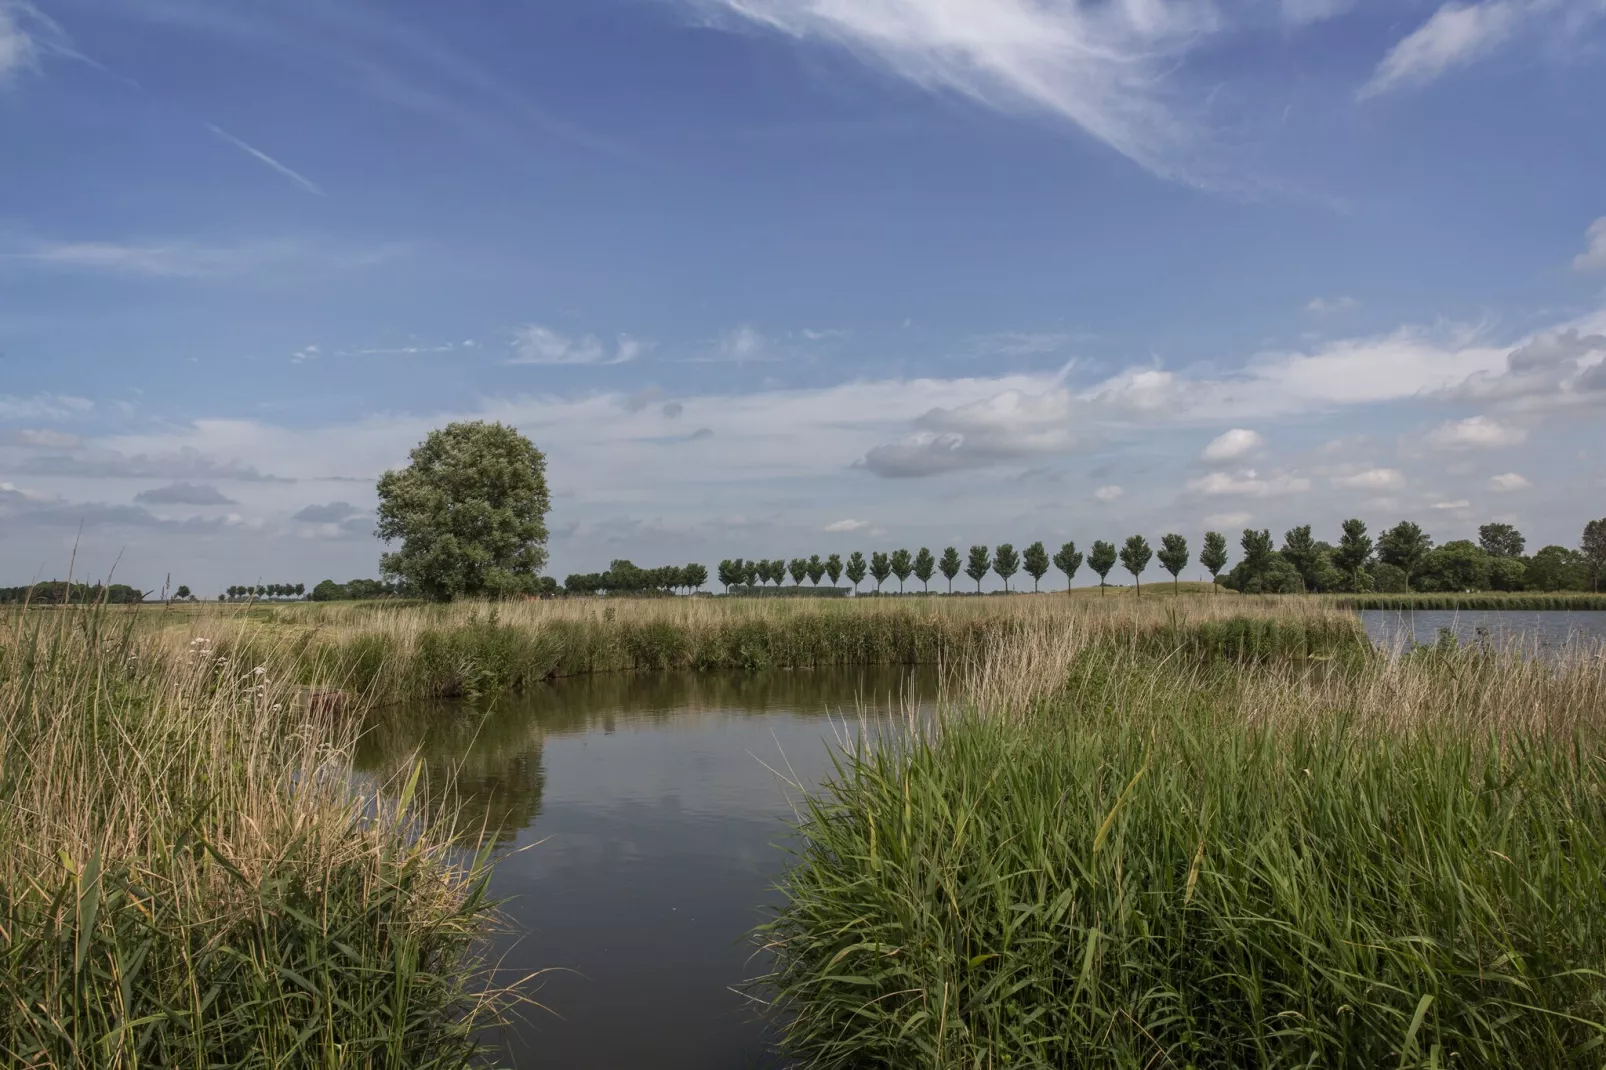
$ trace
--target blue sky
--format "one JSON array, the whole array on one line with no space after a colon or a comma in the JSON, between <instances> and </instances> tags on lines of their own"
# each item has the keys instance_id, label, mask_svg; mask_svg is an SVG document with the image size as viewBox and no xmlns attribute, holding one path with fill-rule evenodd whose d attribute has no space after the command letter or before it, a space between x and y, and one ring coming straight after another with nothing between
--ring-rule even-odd
<instances>
[{"instance_id":1,"label":"blue sky","mask_svg":"<svg viewBox=\"0 0 1606 1070\"><path fill-rule=\"evenodd\" d=\"M1606 119L1606 0L1187 0L608 0L466 3L185 0L0 1L0 585L64 573L76 540L79 573L195 586L374 575L373 482L431 428L460 417L511 421L550 455L552 572L592 570L621 555L643 564L928 545L1097 539L1311 522L1331 539L1341 518L1417 519L1443 541L1504 518L1541 543L1576 544L1583 522L1606 513Z\"/></svg>"}]
</instances>

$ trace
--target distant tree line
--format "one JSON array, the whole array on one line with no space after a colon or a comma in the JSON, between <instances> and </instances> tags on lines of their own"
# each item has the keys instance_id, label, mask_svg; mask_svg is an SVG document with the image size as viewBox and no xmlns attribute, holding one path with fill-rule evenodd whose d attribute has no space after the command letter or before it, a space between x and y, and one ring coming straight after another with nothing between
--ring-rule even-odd
<instances>
[{"instance_id":1,"label":"distant tree line","mask_svg":"<svg viewBox=\"0 0 1606 1070\"><path fill-rule=\"evenodd\" d=\"M308 596L309 600L317 602L407 597L416 597L416 593L405 581L358 578L339 583L329 578L316 584Z\"/></svg>"},{"instance_id":2,"label":"distant tree line","mask_svg":"<svg viewBox=\"0 0 1606 1070\"><path fill-rule=\"evenodd\" d=\"M666 566L642 568L625 559L611 561L609 568L602 573L570 574L564 581L564 591L570 594L644 594L658 592L669 594L682 590L688 593L702 588L708 581L708 571L705 566L695 563L682 566Z\"/></svg>"},{"instance_id":3,"label":"distant tree line","mask_svg":"<svg viewBox=\"0 0 1606 1070\"><path fill-rule=\"evenodd\" d=\"M299 598L305 595L305 585L301 583L291 584L279 584L240 585L231 585L219 596L218 601L234 601ZM189 590L182 587L183 592Z\"/></svg>"},{"instance_id":4,"label":"distant tree line","mask_svg":"<svg viewBox=\"0 0 1606 1070\"><path fill-rule=\"evenodd\" d=\"M101 602L112 604L136 604L144 601L143 592L124 584L103 585L53 580L35 584L16 587L0 588L0 604L20 604L26 602L44 604L79 604Z\"/></svg>"}]
</instances>

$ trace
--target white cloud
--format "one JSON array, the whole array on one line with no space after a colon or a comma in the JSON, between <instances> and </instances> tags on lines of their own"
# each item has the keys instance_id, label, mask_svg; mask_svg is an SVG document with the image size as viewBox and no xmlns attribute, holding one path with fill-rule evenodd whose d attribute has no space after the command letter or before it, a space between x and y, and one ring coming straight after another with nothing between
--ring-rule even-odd
<instances>
[{"instance_id":1,"label":"white cloud","mask_svg":"<svg viewBox=\"0 0 1606 1070\"><path fill-rule=\"evenodd\" d=\"M142 491L134 496L134 502L149 505L185 505L202 506L233 505L237 503L223 495L214 485L201 483L177 482L165 486Z\"/></svg>"},{"instance_id":2,"label":"white cloud","mask_svg":"<svg viewBox=\"0 0 1606 1070\"><path fill-rule=\"evenodd\" d=\"M19 429L10 436L12 440L23 446L42 449L69 450L80 448L84 443L81 436L52 429Z\"/></svg>"},{"instance_id":3,"label":"white cloud","mask_svg":"<svg viewBox=\"0 0 1606 1070\"><path fill-rule=\"evenodd\" d=\"M1314 298L1305 305L1306 310L1318 315L1322 315L1351 310L1360 307L1360 302L1352 297L1346 295L1331 299L1319 296Z\"/></svg>"},{"instance_id":4,"label":"white cloud","mask_svg":"<svg viewBox=\"0 0 1606 1070\"><path fill-rule=\"evenodd\" d=\"M27 398L0 394L0 419L11 420L46 418L61 419L85 414L95 407L90 400L69 395L39 394ZM44 445L43 441L35 441L32 445ZM25 431L18 434L25 436L30 433Z\"/></svg>"},{"instance_id":5,"label":"white cloud","mask_svg":"<svg viewBox=\"0 0 1606 1070\"><path fill-rule=\"evenodd\" d=\"M207 123L207 129L219 138L239 149L289 180L303 190L318 196L324 196L323 192L315 183L291 168L232 134L213 124Z\"/></svg>"},{"instance_id":6,"label":"white cloud","mask_svg":"<svg viewBox=\"0 0 1606 1070\"><path fill-rule=\"evenodd\" d=\"M1309 491L1310 479L1289 473L1274 473L1263 476L1253 469L1245 469L1234 473L1213 472L1187 482L1187 490L1192 494L1205 497L1237 496L1261 498L1278 497Z\"/></svg>"},{"instance_id":7,"label":"white cloud","mask_svg":"<svg viewBox=\"0 0 1606 1070\"><path fill-rule=\"evenodd\" d=\"M1508 447L1524 442L1528 436L1525 430L1504 425L1482 415L1456 421L1447 422L1428 434L1426 441L1435 448L1449 450Z\"/></svg>"},{"instance_id":8,"label":"white cloud","mask_svg":"<svg viewBox=\"0 0 1606 1070\"><path fill-rule=\"evenodd\" d=\"M836 521L826 524L822 530L828 533L852 533L868 530L871 526L869 522L851 518Z\"/></svg>"},{"instance_id":9,"label":"white cloud","mask_svg":"<svg viewBox=\"0 0 1606 1070\"><path fill-rule=\"evenodd\" d=\"M978 354L1021 357L1047 354L1061 350L1071 341L1071 335L1060 332L1027 332L1012 331L978 336L971 341Z\"/></svg>"},{"instance_id":10,"label":"white cloud","mask_svg":"<svg viewBox=\"0 0 1606 1070\"><path fill-rule=\"evenodd\" d=\"M1098 488L1094 493L1093 497L1098 501L1104 503L1112 503L1123 497L1125 492L1123 487L1118 485L1106 485Z\"/></svg>"},{"instance_id":11,"label":"white cloud","mask_svg":"<svg viewBox=\"0 0 1606 1070\"><path fill-rule=\"evenodd\" d=\"M0 4L0 83L14 74L33 65L37 51L34 40L21 24L17 14L19 9L7 4Z\"/></svg>"},{"instance_id":12,"label":"white cloud","mask_svg":"<svg viewBox=\"0 0 1606 1070\"><path fill-rule=\"evenodd\" d=\"M1453 2L1444 4L1421 26L1396 44L1382 60L1373 75L1359 93L1362 98L1431 82L1453 68L1468 64L1502 46L1519 28L1524 12L1522 6L1512 0L1484 0L1480 3L1466 4Z\"/></svg>"},{"instance_id":13,"label":"white cloud","mask_svg":"<svg viewBox=\"0 0 1606 1070\"><path fill-rule=\"evenodd\" d=\"M1207 529L1234 528L1248 525L1252 519L1252 515L1245 512L1226 513L1214 514L1204 517L1203 522Z\"/></svg>"},{"instance_id":14,"label":"white cloud","mask_svg":"<svg viewBox=\"0 0 1606 1070\"><path fill-rule=\"evenodd\" d=\"M1281 9L1283 20L1291 25L1299 26L1327 20L1348 12L1354 5L1355 0L1282 0Z\"/></svg>"},{"instance_id":15,"label":"white cloud","mask_svg":"<svg viewBox=\"0 0 1606 1070\"><path fill-rule=\"evenodd\" d=\"M1139 414L1154 414L1174 409L1177 404L1177 378L1173 373L1158 369L1145 368L1126 370L1109 379L1084 396L1088 400L1100 405Z\"/></svg>"},{"instance_id":16,"label":"white cloud","mask_svg":"<svg viewBox=\"0 0 1606 1070\"><path fill-rule=\"evenodd\" d=\"M1388 468L1374 468L1346 476L1334 477L1332 481L1336 486L1352 489L1371 491L1382 491L1402 489L1406 484L1406 478L1400 470Z\"/></svg>"},{"instance_id":17,"label":"white cloud","mask_svg":"<svg viewBox=\"0 0 1606 1070\"><path fill-rule=\"evenodd\" d=\"M769 347L768 339L754 328L747 325L742 325L727 332L719 341L720 351L729 358L736 360L755 359Z\"/></svg>"},{"instance_id":18,"label":"white cloud","mask_svg":"<svg viewBox=\"0 0 1606 1070\"><path fill-rule=\"evenodd\" d=\"M1576 256L1572 262L1573 268L1578 271L1586 271L1606 268L1606 215L1592 222L1586 233L1586 250Z\"/></svg>"},{"instance_id":19,"label":"white cloud","mask_svg":"<svg viewBox=\"0 0 1606 1070\"><path fill-rule=\"evenodd\" d=\"M886 477L922 477L1069 450L1076 442L1070 429L1072 398L1063 387L1033 390L1010 389L957 406L932 408L914 420L916 431L900 440L868 450L861 464L873 473Z\"/></svg>"},{"instance_id":20,"label":"white cloud","mask_svg":"<svg viewBox=\"0 0 1606 1070\"><path fill-rule=\"evenodd\" d=\"M593 335L572 338L540 325L530 324L514 330L513 355L507 362L511 364L579 365L598 365L622 363L635 359L643 350L643 344L625 335L620 336L612 350Z\"/></svg>"},{"instance_id":21,"label":"white cloud","mask_svg":"<svg viewBox=\"0 0 1606 1070\"><path fill-rule=\"evenodd\" d=\"M1241 460L1255 453L1265 446L1265 439L1258 433L1249 429L1236 428L1223 433L1208 444L1200 455L1204 461L1215 463Z\"/></svg>"},{"instance_id":22,"label":"white cloud","mask_svg":"<svg viewBox=\"0 0 1606 1070\"><path fill-rule=\"evenodd\" d=\"M1447 511L1452 510L1461 510L1469 508L1471 504L1469 500L1465 499L1459 499L1457 500L1435 502L1430 507L1435 510Z\"/></svg>"},{"instance_id":23,"label":"white cloud","mask_svg":"<svg viewBox=\"0 0 1606 1070\"><path fill-rule=\"evenodd\" d=\"M1489 482L1490 490L1501 493L1513 492L1531 488L1531 482L1520 474L1512 472L1492 476Z\"/></svg>"},{"instance_id":24,"label":"white cloud","mask_svg":"<svg viewBox=\"0 0 1606 1070\"><path fill-rule=\"evenodd\" d=\"M347 249L332 248L290 239L274 239L230 245L209 245L187 241L163 243L135 243L98 241L37 243L17 251L0 252L0 263L27 263L62 270L92 271L136 277L194 279L232 277L258 270L312 262L322 268L347 269L370 266L395 257L403 247L395 245Z\"/></svg>"},{"instance_id":25,"label":"white cloud","mask_svg":"<svg viewBox=\"0 0 1606 1070\"><path fill-rule=\"evenodd\" d=\"M1145 167L1171 177L1190 178L1188 161L1199 124L1177 115L1188 104L1170 89L1168 76L1178 60L1220 25L1215 6L1190 0L1114 0L1096 5L1064 0L686 0L717 16L732 16L796 38L838 44L927 89L960 93L988 106L1004 110L1033 109L1061 116Z\"/></svg>"}]
</instances>

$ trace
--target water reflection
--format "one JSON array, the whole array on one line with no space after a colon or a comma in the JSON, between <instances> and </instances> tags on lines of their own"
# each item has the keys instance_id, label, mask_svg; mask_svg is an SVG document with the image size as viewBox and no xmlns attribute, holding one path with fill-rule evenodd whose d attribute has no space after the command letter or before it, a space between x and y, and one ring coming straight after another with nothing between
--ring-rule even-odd
<instances>
[{"instance_id":1,"label":"water reflection","mask_svg":"<svg viewBox=\"0 0 1606 1070\"><path fill-rule=\"evenodd\" d=\"M715 1070L770 1066L767 1034L750 1003L732 988L765 968L744 938L771 899L792 812L784 777L809 788L830 772L830 749L842 730L854 731L860 710L875 719L935 695L934 677L897 668L756 674L614 674L566 680L484 708L441 704L388 711L378 717L358 756L363 770L386 775L420 755L435 785L456 773L465 820L484 821L499 832L503 853L492 887L520 939L498 949L513 972L560 966L576 972L550 975L537 996L563 1018L536 1014L507 1038L513 1065L576 1068L652 1067Z\"/></svg>"},{"instance_id":2,"label":"water reflection","mask_svg":"<svg viewBox=\"0 0 1606 1070\"><path fill-rule=\"evenodd\" d=\"M1553 654L1574 645L1598 650L1606 638L1606 611L1504 611L1388 610L1360 612L1361 620L1369 636L1386 650L1405 649L1418 645L1430 645L1438 641L1441 631L1447 630L1462 643L1484 643L1498 649L1527 654Z\"/></svg>"}]
</instances>

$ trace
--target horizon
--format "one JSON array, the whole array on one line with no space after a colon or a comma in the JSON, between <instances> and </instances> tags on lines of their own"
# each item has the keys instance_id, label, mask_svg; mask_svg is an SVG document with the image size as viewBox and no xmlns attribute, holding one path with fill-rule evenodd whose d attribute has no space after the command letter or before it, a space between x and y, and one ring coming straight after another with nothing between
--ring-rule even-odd
<instances>
[{"instance_id":1,"label":"horizon","mask_svg":"<svg viewBox=\"0 0 1606 1070\"><path fill-rule=\"evenodd\" d=\"M375 483L432 429L463 418L510 423L546 452L551 499L548 576L598 572L619 557L646 566L885 549L1110 540L1222 530L1237 561L1239 530L1309 525L1329 543L1352 515L1378 532L1413 519L1441 544L1510 522L1537 548L1577 545L1585 523L1606 514L1606 145L1589 101L1606 99L1606 9L1596 1L1169 0L888 0L872 9L806 0L599 0L466 12L422 3L286 1L267 10L195 0L0 0L0 332L0 588L65 576L190 589L379 576Z\"/></svg>"}]
</instances>

